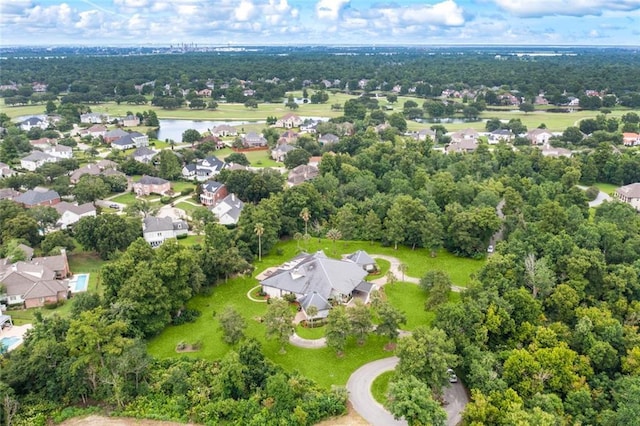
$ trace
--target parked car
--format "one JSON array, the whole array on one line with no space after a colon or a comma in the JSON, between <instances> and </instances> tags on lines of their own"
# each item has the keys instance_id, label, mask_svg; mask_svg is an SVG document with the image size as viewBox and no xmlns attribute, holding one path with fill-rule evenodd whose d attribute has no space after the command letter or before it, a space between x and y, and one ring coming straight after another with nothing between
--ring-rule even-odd
<instances>
[{"instance_id":1,"label":"parked car","mask_svg":"<svg viewBox=\"0 0 640 426\"><path fill-rule=\"evenodd\" d=\"M449 382L452 383L457 383L458 381L457 375L456 374L453 370L449 368L447 371L449 378Z\"/></svg>"},{"instance_id":2,"label":"parked car","mask_svg":"<svg viewBox=\"0 0 640 426\"><path fill-rule=\"evenodd\" d=\"M488 254L489 253L493 253L494 251L494 247L493 245L489 245L487 249Z\"/></svg>"},{"instance_id":3,"label":"parked car","mask_svg":"<svg viewBox=\"0 0 640 426\"><path fill-rule=\"evenodd\" d=\"M120 208L119 204L118 204L113 203L108 206L113 209L119 210Z\"/></svg>"}]
</instances>

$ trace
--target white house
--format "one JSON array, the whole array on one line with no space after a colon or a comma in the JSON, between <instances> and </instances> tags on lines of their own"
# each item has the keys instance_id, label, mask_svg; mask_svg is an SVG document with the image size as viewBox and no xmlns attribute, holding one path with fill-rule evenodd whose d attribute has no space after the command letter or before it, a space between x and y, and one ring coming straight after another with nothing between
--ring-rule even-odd
<instances>
[{"instance_id":1,"label":"white house","mask_svg":"<svg viewBox=\"0 0 640 426\"><path fill-rule=\"evenodd\" d=\"M629 204L638 211L640 211L640 182L636 182L616 189L614 196L621 201Z\"/></svg>"},{"instance_id":2,"label":"white house","mask_svg":"<svg viewBox=\"0 0 640 426\"><path fill-rule=\"evenodd\" d=\"M45 148L45 153L60 159L71 159L73 155L73 151L71 147L63 145L56 145Z\"/></svg>"},{"instance_id":3,"label":"white house","mask_svg":"<svg viewBox=\"0 0 640 426\"><path fill-rule=\"evenodd\" d=\"M237 224L244 205L244 204L234 193L227 195L227 196L210 209L214 215L218 218L219 223L223 225L233 225Z\"/></svg>"},{"instance_id":4,"label":"white house","mask_svg":"<svg viewBox=\"0 0 640 426\"><path fill-rule=\"evenodd\" d=\"M27 156L21 159L21 166L22 168L30 171L34 171L38 168L46 163L53 162L57 162L58 158L49 154L39 151L34 151Z\"/></svg>"},{"instance_id":5,"label":"white house","mask_svg":"<svg viewBox=\"0 0 640 426\"><path fill-rule=\"evenodd\" d=\"M49 124L48 121L36 116L33 116L26 119L20 123L20 128L25 131L28 131L35 127L41 128L43 130L47 128Z\"/></svg>"},{"instance_id":6,"label":"white house","mask_svg":"<svg viewBox=\"0 0 640 426\"><path fill-rule=\"evenodd\" d=\"M527 133L527 137L531 142L532 144L537 145L543 145L548 144L549 140L553 136L553 133L545 129L540 129L536 128L528 131Z\"/></svg>"},{"instance_id":7,"label":"white house","mask_svg":"<svg viewBox=\"0 0 640 426\"><path fill-rule=\"evenodd\" d=\"M63 201L53 206L60 215L60 217L55 226L61 229L66 229L71 225L76 224L82 217L96 216L96 207L91 203L87 203L80 205L73 204Z\"/></svg>"},{"instance_id":8,"label":"white house","mask_svg":"<svg viewBox=\"0 0 640 426\"><path fill-rule=\"evenodd\" d=\"M188 234L188 226L186 222L182 220L177 220L175 221L169 217L157 218L159 217L148 216L143 221L143 237L153 248L160 246L165 240Z\"/></svg>"}]
</instances>

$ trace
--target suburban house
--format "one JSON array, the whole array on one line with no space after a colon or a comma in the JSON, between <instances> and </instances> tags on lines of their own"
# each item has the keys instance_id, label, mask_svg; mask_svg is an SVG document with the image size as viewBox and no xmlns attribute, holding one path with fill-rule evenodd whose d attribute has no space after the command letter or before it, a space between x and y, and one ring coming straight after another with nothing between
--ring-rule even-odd
<instances>
[{"instance_id":1,"label":"suburban house","mask_svg":"<svg viewBox=\"0 0 640 426\"><path fill-rule=\"evenodd\" d=\"M640 145L640 134L636 133L629 132L625 132L624 134L623 132L623 144L626 146L635 146Z\"/></svg>"},{"instance_id":2,"label":"suburban house","mask_svg":"<svg viewBox=\"0 0 640 426\"><path fill-rule=\"evenodd\" d=\"M294 150L297 148L293 146L288 144L282 144L277 146L271 151L271 158L276 161L281 162L283 162L289 152Z\"/></svg>"},{"instance_id":3,"label":"suburban house","mask_svg":"<svg viewBox=\"0 0 640 426\"><path fill-rule=\"evenodd\" d=\"M182 220L175 220L169 217L164 217L160 218L152 216L148 216L143 221L143 238L153 247L158 247L166 240L172 238L178 238L179 236L188 234L188 226L186 222Z\"/></svg>"},{"instance_id":4,"label":"suburban house","mask_svg":"<svg viewBox=\"0 0 640 426\"><path fill-rule=\"evenodd\" d=\"M477 148L478 144L477 140L473 139L461 139L463 140L458 140L451 143L447 146L445 150L447 154L454 153L469 153L474 152Z\"/></svg>"},{"instance_id":5,"label":"suburban house","mask_svg":"<svg viewBox=\"0 0 640 426\"><path fill-rule=\"evenodd\" d=\"M0 200L13 200L17 197L21 195L21 193L17 191L12 188L1 188L0 191Z\"/></svg>"},{"instance_id":6,"label":"suburban house","mask_svg":"<svg viewBox=\"0 0 640 426\"><path fill-rule=\"evenodd\" d=\"M205 181L218 175L220 171L228 167L228 164L214 156L209 156L202 160L199 160L195 163L185 165L182 170L182 176L188 179L195 178L199 181Z\"/></svg>"},{"instance_id":7,"label":"suburban house","mask_svg":"<svg viewBox=\"0 0 640 426\"><path fill-rule=\"evenodd\" d=\"M281 118L276 121L275 127L281 128L285 128L290 129L296 127L300 127L304 121L297 115L292 113L288 113Z\"/></svg>"},{"instance_id":8,"label":"suburban house","mask_svg":"<svg viewBox=\"0 0 640 426\"><path fill-rule=\"evenodd\" d=\"M222 199L228 195L228 193L225 185L219 182L215 181L207 181L201 185L202 192L200 195L200 200L203 205L207 206L211 206L215 205L218 201Z\"/></svg>"},{"instance_id":9,"label":"suburban house","mask_svg":"<svg viewBox=\"0 0 640 426\"><path fill-rule=\"evenodd\" d=\"M542 150L541 151L543 156L556 157L566 157L568 158L572 156L572 151L567 149L558 147L554 147L549 144L545 144L541 147L536 147Z\"/></svg>"},{"instance_id":10,"label":"suburban house","mask_svg":"<svg viewBox=\"0 0 640 426\"><path fill-rule=\"evenodd\" d=\"M318 138L318 142L322 145L327 145L334 144L338 142L339 142L339 137L333 134L329 133L323 135Z\"/></svg>"},{"instance_id":11,"label":"suburban house","mask_svg":"<svg viewBox=\"0 0 640 426\"><path fill-rule=\"evenodd\" d=\"M260 134L254 132L250 132L243 136L242 141L244 147L246 148L263 147L267 146L267 140Z\"/></svg>"},{"instance_id":12,"label":"suburban house","mask_svg":"<svg viewBox=\"0 0 640 426\"><path fill-rule=\"evenodd\" d=\"M29 171L34 171L38 168L47 163L58 162L58 157L39 151L33 151L28 155L20 160L21 167Z\"/></svg>"},{"instance_id":13,"label":"suburban house","mask_svg":"<svg viewBox=\"0 0 640 426\"><path fill-rule=\"evenodd\" d=\"M319 173L319 169L317 167L310 165L299 165L291 170L287 179L287 186L294 186L317 177Z\"/></svg>"},{"instance_id":14,"label":"suburban house","mask_svg":"<svg viewBox=\"0 0 640 426\"><path fill-rule=\"evenodd\" d=\"M515 136L510 129L496 129L488 134L488 144L496 144L502 141L507 142L511 142L515 137Z\"/></svg>"},{"instance_id":15,"label":"suburban house","mask_svg":"<svg viewBox=\"0 0 640 426\"><path fill-rule=\"evenodd\" d=\"M38 187L27 191L14 199L15 202L21 204L26 208L30 208L38 206L53 206L57 204L61 201L59 195L56 191L45 188Z\"/></svg>"},{"instance_id":16,"label":"suburban house","mask_svg":"<svg viewBox=\"0 0 640 426\"><path fill-rule=\"evenodd\" d=\"M135 193L139 196L145 195L156 194L163 195L171 190L170 181L157 177L147 176L149 175L143 175L138 182L133 183L133 189Z\"/></svg>"},{"instance_id":17,"label":"suburban house","mask_svg":"<svg viewBox=\"0 0 640 426\"><path fill-rule=\"evenodd\" d=\"M621 201L631 205L635 209L640 212L640 182L636 182L616 189L614 196Z\"/></svg>"},{"instance_id":18,"label":"suburban house","mask_svg":"<svg viewBox=\"0 0 640 426\"><path fill-rule=\"evenodd\" d=\"M21 305L26 308L42 307L46 304L59 302L67 299L69 290L67 278L70 274L66 253L63 248L61 255L35 258L29 261L20 261L12 264L6 259L0 260L0 282L4 285L5 291L4 297L8 305Z\"/></svg>"},{"instance_id":19,"label":"suburban house","mask_svg":"<svg viewBox=\"0 0 640 426\"><path fill-rule=\"evenodd\" d=\"M211 130L211 135L217 137L237 136L238 134L237 129L229 125L224 124L218 126Z\"/></svg>"},{"instance_id":20,"label":"suburban house","mask_svg":"<svg viewBox=\"0 0 640 426\"><path fill-rule=\"evenodd\" d=\"M73 184L77 184L83 175L99 175L103 170L96 164L90 163L72 172L70 176L70 182Z\"/></svg>"},{"instance_id":21,"label":"suburban house","mask_svg":"<svg viewBox=\"0 0 640 426\"><path fill-rule=\"evenodd\" d=\"M143 146L138 148L134 151L132 155L133 159L139 162L145 163L149 163L155 155L159 152L149 148L147 146Z\"/></svg>"},{"instance_id":22,"label":"suburban house","mask_svg":"<svg viewBox=\"0 0 640 426\"><path fill-rule=\"evenodd\" d=\"M96 216L96 209L92 202L79 205L63 201L53 206L60 215L60 217L55 226L63 230L76 223L83 217Z\"/></svg>"},{"instance_id":23,"label":"suburban house","mask_svg":"<svg viewBox=\"0 0 640 426\"><path fill-rule=\"evenodd\" d=\"M425 141L428 137L433 140L435 141L436 139L436 132L430 129L422 129L415 133L414 134L414 138L418 141Z\"/></svg>"},{"instance_id":24,"label":"suburban house","mask_svg":"<svg viewBox=\"0 0 640 426\"><path fill-rule=\"evenodd\" d=\"M57 139L53 138L40 138L38 139L31 140L30 139L29 144L35 148L42 150L44 152L53 145L57 144Z\"/></svg>"},{"instance_id":25,"label":"suburban house","mask_svg":"<svg viewBox=\"0 0 640 426\"><path fill-rule=\"evenodd\" d=\"M297 133L292 130L287 130L280 136L278 140L278 144L291 144L296 142L298 138L298 133Z\"/></svg>"},{"instance_id":26,"label":"suburban house","mask_svg":"<svg viewBox=\"0 0 640 426\"><path fill-rule=\"evenodd\" d=\"M138 132L132 132L112 142L111 144L114 149L119 149L124 150L139 147L145 147L149 145L149 139L147 135L144 135Z\"/></svg>"},{"instance_id":27,"label":"suburban house","mask_svg":"<svg viewBox=\"0 0 640 426\"><path fill-rule=\"evenodd\" d=\"M467 141L477 141L480 135L479 132L474 129L467 129L452 133L450 136L453 143Z\"/></svg>"},{"instance_id":28,"label":"suburban house","mask_svg":"<svg viewBox=\"0 0 640 426\"><path fill-rule=\"evenodd\" d=\"M317 127L320 122L319 121L311 120L307 120L306 122L301 125L300 126L300 133L312 134L316 134L317 132Z\"/></svg>"},{"instance_id":29,"label":"suburban house","mask_svg":"<svg viewBox=\"0 0 640 426\"><path fill-rule=\"evenodd\" d=\"M377 264L373 258L364 250L359 250L351 254L345 256L345 260L350 261L358 265L362 268L369 273L375 272L378 268Z\"/></svg>"},{"instance_id":30,"label":"suburban house","mask_svg":"<svg viewBox=\"0 0 640 426\"><path fill-rule=\"evenodd\" d=\"M71 159L73 155L73 151L71 147L63 145L56 145L45 148L45 153L57 158L62 159Z\"/></svg>"},{"instance_id":31,"label":"suburban house","mask_svg":"<svg viewBox=\"0 0 640 426\"><path fill-rule=\"evenodd\" d=\"M244 206L244 204L234 193L229 194L210 209L217 218L219 223L223 225L237 225L239 218Z\"/></svg>"},{"instance_id":32,"label":"suburban house","mask_svg":"<svg viewBox=\"0 0 640 426\"><path fill-rule=\"evenodd\" d=\"M111 143L119 139L128 135L129 133L119 128L116 128L116 129L109 131L106 132L103 136L105 142L107 143Z\"/></svg>"},{"instance_id":33,"label":"suburban house","mask_svg":"<svg viewBox=\"0 0 640 426\"><path fill-rule=\"evenodd\" d=\"M13 170L10 166L4 163L0 162L0 178L8 177L17 174L17 172Z\"/></svg>"},{"instance_id":34,"label":"suburban house","mask_svg":"<svg viewBox=\"0 0 640 426\"><path fill-rule=\"evenodd\" d=\"M120 119L121 122L124 127L132 127L139 126L140 124L140 119L138 116L132 115L128 115L125 117Z\"/></svg>"},{"instance_id":35,"label":"suburban house","mask_svg":"<svg viewBox=\"0 0 640 426\"><path fill-rule=\"evenodd\" d=\"M109 115L104 113L86 113L80 115L80 122L87 124L99 124L108 122L110 119Z\"/></svg>"},{"instance_id":36,"label":"suburban house","mask_svg":"<svg viewBox=\"0 0 640 426\"><path fill-rule=\"evenodd\" d=\"M94 125L86 129L81 130L79 133L81 137L88 136L95 138L102 137L104 137L107 132L107 128L104 125L100 124L94 124ZM119 137L124 136L123 134Z\"/></svg>"},{"instance_id":37,"label":"suburban house","mask_svg":"<svg viewBox=\"0 0 640 426\"><path fill-rule=\"evenodd\" d=\"M548 143L550 138L554 136L553 133L548 130L544 129L540 129L536 128L528 131L526 137L530 140L532 144L537 145L543 145Z\"/></svg>"},{"instance_id":38,"label":"suburban house","mask_svg":"<svg viewBox=\"0 0 640 426\"><path fill-rule=\"evenodd\" d=\"M368 274L362 267L350 261L328 258L321 250L313 254L303 253L271 271L267 271L268 276L260 282L262 289L269 297L280 298L288 294L294 294L305 313L310 306L315 306L319 312L316 317L321 318L327 317L333 303L348 303L354 297L363 298L366 304L374 285L363 280Z\"/></svg>"},{"instance_id":39,"label":"suburban house","mask_svg":"<svg viewBox=\"0 0 640 426\"><path fill-rule=\"evenodd\" d=\"M47 128L49 124L48 121L36 116L33 116L28 118L21 122L19 126L21 130L28 131L36 127L43 129L43 130Z\"/></svg>"}]
</instances>

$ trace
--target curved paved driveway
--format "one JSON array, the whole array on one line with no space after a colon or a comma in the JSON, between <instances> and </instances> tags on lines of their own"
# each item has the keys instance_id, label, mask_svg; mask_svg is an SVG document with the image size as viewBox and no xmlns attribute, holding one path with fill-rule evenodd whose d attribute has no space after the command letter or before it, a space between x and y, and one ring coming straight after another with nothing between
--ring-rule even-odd
<instances>
[{"instance_id":1,"label":"curved paved driveway","mask_svg":"<svg viewBox=\"0 0 640 426\"><path fill-rule=\"evenodd\" d=\"M374 399L371 393L371 386L376 377L385 372L394 370L399 361L399 357L389 357L366 364L354 372L350 377L347 383L347 388L353 408L367 421L374 426L404 426L408 423L404 420L397 420L380 404ZM444 399L447 404L443 407L447 413L447 426L457 426L462 421L462 413L469 400L464 386L459 382L450 384L444 391Z\"/></svg>"},{"instance_id":2,"label":"curved paved driveway","mask_svg":"<svg viewBox=\"0 0 640 426\"><path fill-rule=\"evenodd\" d=\"M354 372L350 377L347 383L347 389L349 393L349 398L354 409L367 421L373 426L406 426L407 422L403 420L399 421L394 418L385 408L374 399L371 393L371 386L375 378L384 372L394 370L399 360L398 357L389 357L366 364Z\"/></svg>"}]
</instances>

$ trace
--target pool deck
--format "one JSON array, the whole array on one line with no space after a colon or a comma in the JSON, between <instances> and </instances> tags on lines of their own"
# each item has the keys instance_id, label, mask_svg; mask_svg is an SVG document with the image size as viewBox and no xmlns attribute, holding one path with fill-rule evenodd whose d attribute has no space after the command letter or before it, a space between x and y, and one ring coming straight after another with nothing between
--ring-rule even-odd
<instances>
[{"instance_id":1,"label":"pool deck","mask_svg":"<svg viewBox=\"0 0 640 426\"><path fill-rule=\"evenodd\" d=\"M24 324L26 325L17 326L15 325L8 328L5 328L0 331L0 338L9 337L16 337L21 338L19 342L6 349L9 351L11 351L22 345L26 332L34 326L31 324Z\"/></svg>"}]
</instances>

